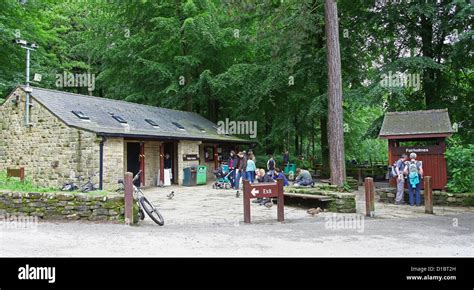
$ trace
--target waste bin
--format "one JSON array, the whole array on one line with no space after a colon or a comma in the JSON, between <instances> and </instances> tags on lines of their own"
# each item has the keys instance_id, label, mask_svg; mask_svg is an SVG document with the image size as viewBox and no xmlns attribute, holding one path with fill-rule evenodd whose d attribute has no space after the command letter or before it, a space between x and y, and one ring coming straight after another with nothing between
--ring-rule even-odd
<instances>
[{"instance_id":1,"label":"waste bin","mask_svg":"<svg viewBox=\"0 0 474 290\"><path fill-rule=\"evenodd\" d=\"M183 169L184 173L183 184L185 186L196 186L197 184L197 167L193 166L194 167L188 167Z\"/></svg>"},{"instance_id":2,"label":"waste bin","mask_svg":"<svg viewBox=\"0 0 474 290\"><path fill-rule=\"evenodd\" d=\"M288 173L293 172L294 175L296 172L296 164L289 164L291 163L287 164L284 170L285 175L286 174L290 174Z\"/></svg>"},{"instance_id":3,"label":"waste bin","mask_svg":"<svg viewBox=\"0 0 474 290\"><path fill-rule=\"evenodd\" d=\"M197 169L197 185L207 184L207 167L205 166L198 166Z\"/></svg>"}]
</instances>

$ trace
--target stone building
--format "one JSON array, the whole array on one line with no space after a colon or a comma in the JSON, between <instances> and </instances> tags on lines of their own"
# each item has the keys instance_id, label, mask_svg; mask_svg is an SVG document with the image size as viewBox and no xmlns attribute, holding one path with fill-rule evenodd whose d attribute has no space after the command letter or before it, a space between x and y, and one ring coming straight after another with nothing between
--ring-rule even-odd
<instances>
[{"instance_id":1,"label":"stone building","mask_svg":"<svg viewBox=\"0 0 474 290\"><path fill-rule=\"evenodd\" d=\"M8 168L25 167L25 177L37 185L58 188L64 183L73 180L80 175L87 177L95 174L95 182L105 189L116 189L117 180L123 177L126 171L136 172L143 170L141 182L143 186L156 186L163 181L164 154L170 154L172 162L173 183L182 184L183 168L199 164L208 166L208 177L230 149L250 142L233 136L219 134L214 123L195 113L162 108L35 87L31 88L29 126L25 125L26 92L24 87L17 87L0 107L0 171L4 172Z\"/></svg>"}]
</instances>

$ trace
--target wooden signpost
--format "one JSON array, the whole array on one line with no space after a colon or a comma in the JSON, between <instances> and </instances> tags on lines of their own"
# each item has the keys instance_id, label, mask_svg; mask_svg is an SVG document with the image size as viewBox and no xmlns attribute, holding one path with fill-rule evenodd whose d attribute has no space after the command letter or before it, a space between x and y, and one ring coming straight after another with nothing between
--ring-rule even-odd
<instances>
[{"instance_id":1,"label":"wooden signpost","mask_svg":"<svg viewBox=\"0 0 474 290\"><path fill-rule=\"evenodd\" d=\"M244 223L251 223L250 212L250 199L255 198L270 198L277 197L277 217L278 221L283 222L284 220L284 201L283 180L278 178L276 183L258 183L252 184L246 180L243 181L243 189L244 195L243 199L244 209Z\"/></svg>"}]
</instances>

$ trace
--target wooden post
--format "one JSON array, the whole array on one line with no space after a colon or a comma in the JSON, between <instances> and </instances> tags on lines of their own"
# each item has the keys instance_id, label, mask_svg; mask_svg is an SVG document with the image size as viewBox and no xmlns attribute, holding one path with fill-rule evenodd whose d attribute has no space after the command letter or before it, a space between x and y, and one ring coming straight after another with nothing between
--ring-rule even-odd
<instances>
[{"instance_id":1,"label":"wooden post","mask_svg":"<svg viewBox=\"0 0 474 290\"><path fill-rule=\"evenodd\" d=\"M133 173L129 172L126 172L124 178L124 191L125 197L124 195L125 210L124 208L125 214L125 224L128 225L133 224Z\"/></svg>"},{"instance_id":2,"label":"wooden post","mask_svg":"<svg viewBox=\"0 0 474 290\"><path fill-rule=\"evenodd\" d=\"M250 194L251 190L250 188L250 184L248 180L242 180L243 184L243 189L244 197L243 195L244 217L244 222L246 223L250 223Z\"/></svg>"},{"instance_id":3,"label":"wooden post","mask_svg":"<svg viewBox=\"0 0 474 290\"><path fill-rule=\"evenodd\" d=\"M375 201L375 190L373 180L374 179L370 177L366 177L368 178L365 178L365 191L366 211L366 216L370 217L374 217L375 213L374 211L375 209L374 203Z\"/></svg>"},{"instance_id":4,"label":"wooden post","mask_svg":"<svg viewBox=\"0 0 474 290\"><path fill-rule=\"evenodd\" d=\"M424 179L424 191L425 209L425 213L429 214L433 214L433 208L432 191L431 176L425 176Z\"/></svg>"},{"instance_id":5,"label":"wooden post","mask_svg":"<svg viewBox=\"0 0 474 290\"><path fill-rule=\"evenodd\" d=\"M284 222L284 183L283 179L277 179L278 194L277 201L277 217L279 222Z\"/></svg>"}]
</instances>

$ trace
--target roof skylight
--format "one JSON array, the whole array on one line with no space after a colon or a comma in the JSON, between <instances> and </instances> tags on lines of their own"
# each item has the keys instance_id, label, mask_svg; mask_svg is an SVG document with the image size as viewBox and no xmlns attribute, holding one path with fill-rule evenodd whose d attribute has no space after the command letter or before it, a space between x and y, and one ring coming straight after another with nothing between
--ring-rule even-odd
<instances>
[{"instance_id":1,"label":"roof skylight","mask_svg":"<svg viewBox=\"0 0 474 290\"><path fill-rule=\"evenodd\" d=\"M150 119L146 119L144 120L152 126L155 127L159 127L159 126L154 120Z\"/></svg>"},{"instance_id":2,"label":"roof skylight","mask_svg":"<svg viewBox=\"0 0 474 290\"><path fill-rule=\"evenodd\" d=\"M174 124L177 128L181 130L186 130L184 129L186 128L177 122L172 122L172 124Z\"/></svg>"},{"instance_id":3,"label":"roof skylight","mask_svg":"<svg viewBox=\"0 0 474 290\"><path fill-rule=\"evenodd\" d=\"M127 122L125 119L120 116L116 115L112 115L113 118L119 122L123 124L126 124Z\"/></svg>"},{"instance_id":4,"label":"roof skylight","mask_svg":"<svg viewBox=\"0 0 474 290\"><path fill-rule=\"evenodd\" d=\"M83 120L89 120L90 118L85 114L81 111L70 111L79 118Z\"/></svg>"}]
</instances>

